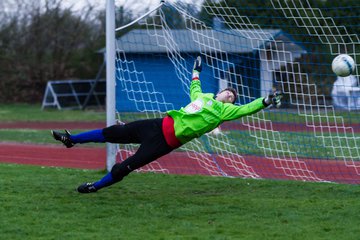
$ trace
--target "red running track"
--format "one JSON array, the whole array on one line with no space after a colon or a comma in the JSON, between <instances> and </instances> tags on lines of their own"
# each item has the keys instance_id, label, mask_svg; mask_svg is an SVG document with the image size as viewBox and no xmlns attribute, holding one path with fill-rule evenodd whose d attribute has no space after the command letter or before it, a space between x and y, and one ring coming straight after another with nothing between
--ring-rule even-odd
<instances>
[{"instance_id":1,"label":"red running track","mask_svg":"<svg viewBox=\"0 0 360 240\"><path fill-rule=\"evenodd\" d=\"M144 170L154 169L157 171L175 174L227 175L230 176L244 176L244 166L239 163L243 162L255 171L258 177L274 179L285 179L308 180L314 179L313 174L318 179L344 183L360 184L360 164L350 162L346 165L357 165L348 167L341 161L337 161L313 159L296 159L296 162L281 161L268 159L260 156L245 156L236 163L229 164L226 160L216 155L212 155L210 161L201 162L193 159L185 152L174 152L145 167ZM86 169L105 169L105 165L106 153L104 148L90 148L79 146L69 149L59 145L37 145L0 143L0 162L46 166L62 167ZM6 122L0 124L0 129L78 129L97 129L106 126L103 122ZM272 123L272 129L279 131L304 131L315 130L300 124L295 126L282 123ZM248 128L238 123L227 123L222 125L222 129L234 128L238 130L246 130ZM360 125L352 125L342 131L349 131L360 132ZM335 127L331 127L323 131L334 131ZM270 126L260 126L267 129ZM204 169L204 164L208 164Z\"/></svg>"},{"instance_id":2,"label":"red running track","mask_svg":"<svg viewBox=\"0 0 360 240\"><path fill-rule=\"evenodd\" d=\"M62 146L52 145L40 145L0 143L0 162L7 163L26 164L44 166L75 168L86 169L105 169L105 161L106 157L105 148L91 148L78 146L68 149ZM286 163L272 160L257 156L244 156L247 165L252 167L257 174L262 178L279 179L288 179L305 180L294 175L311 176L311 172L317 175L315 177L325 180L343 183L360 184L360 176L356 171L355 167L347 167L343 162L335 161L312 159L300 159L298 166L292 166L292 163ZM211 175L210 171L201 166L201 163L189 157L187 153L183 152L175 152L163 157L150 165L158 170L160 164L162 168L167 170L163 172L174 174L192 174ZM207 169L221 170L219 175L223 173L229 176L239 176L239 169L243 169L242 165L235 166L231 166L221 158L213 155L213 159L207 167ZM306 171L299 170L295 171L290 169L299 166ZM284 166L290 168L285 170Z\"/></svg>"},{"instance_id":3,"label":"red running track","mask_svg":"<svg viewBox=\"0 0 360 240\"><path fill-rule=\"evenodd\" d=\"M105 161L106 153L104 148L96 148L76 147L68 149L62 146L50 145L35 145L29 144L7 143L0 143L0 162L35 165L46 166L62 167L86 169L105 169Z\"/></svg>"}]
</instances>

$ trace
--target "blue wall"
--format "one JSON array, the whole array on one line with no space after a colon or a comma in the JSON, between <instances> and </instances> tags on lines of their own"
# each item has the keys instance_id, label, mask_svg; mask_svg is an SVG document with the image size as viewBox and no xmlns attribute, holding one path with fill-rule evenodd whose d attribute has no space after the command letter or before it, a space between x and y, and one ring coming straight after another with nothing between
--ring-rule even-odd
<instances>
[{"instance_id":1,"label":"blue wall","mask_svg":"<svg viewBox=\"0 0 360 240\"><path fill-rule=\"evenodd\" d=\"M164 54L126 54L127 61L134 61L135 64L136 72L144 72L145 80L141 74L130 73L124 78L134 81L140 77L139 80L153 83L154 88L158 93L152 94L148 98L148 94L144 94L140 93L152 88L151 84L138 84L127 82L126 86L118 81L116 83L116 107L118 112L128 112L143 111L146 109L154 109L158 108L162 111L173 109L178 109L187 105L190 101L188 94L187 95L188 90L183 86L176 73L173 63ZM214 78L210 68L204 66L203 71L201 74L202 92L214 93L218 93L218 82ZM185 55L186 69L188 69L190 73L186 76L190 81L191 77L191 73L195 57L195 55ZM166 103L172 103L167 105L161 104L159 105L131 100L128 98L141 99L148 101L163 102L161 92ZM126 87L140 92L136 93L132 92L127 93L124 89ZM135 71L130 63L130 70L131 71ZM117 71L117 77L120 75Z\"/></svg>"},{"instance_id":2,"label":"blue wall","mask_svg":"<svg viewBox=\"0 0 360 240\"><path fill-rule=\"evenodd\" d=\"M127 54L126 61L134 61L135 67L131 64L127 64L126 68L117 64L117 68L130 69L130 72L125 72L125 79L132 79L124 85L117 80L116 93L116 107L118 112L130 112L143 111L151 109L163 111L164 112L171 109L178 109L187 105L190 101L188 94L188 90L182 84L177 75L173 64L165 54ZM235 69L225 71L234 71L242 76L242 83L239 78L235 79L230 79L231 83L242 84L249 87L249 91L243 92L243 88L239 87L238 91L241 97L239 99L240 104L244 104L250 102L251 100L260 96L260 74L258 53L250 53L246 54L229 54L228 58L230 62L234 63ZM203 92L216 94L219 91L218 86L218 80L214 78L214 74L218 79L219 71L212 72L211 68L204 64L200 78ZM189 72L186 78L191 80L191 72L196 55L184 54L186 68ZM144 92L148 91L153 92L151 84L138 84L134 83L137 79L140 81L145 81L153 84L153 87L157 93L149 95ZM158 105L154 103L144 102L145 101L150 101L159 103L164 102L169 103ZM125 88L134 90L135 92L126 92ZM135 101L130 99L143 99L144 101ZM221 68L221 66L213 66L216 68ZM220 63L212 62L215 65ZM142 71L145 75L139 74ZM117 77L119 76L119 72L117 72ZM221 79L225 76L220 76Z\"/></svg>"},{"instance_id":3,"label":"blue wall","mask_svg":"<svg viewBox=\"0 0 360 240\"><path fill-rule=\"evenodd\" d=\"M231 57L231 62L233 62L235 66L235 69L231 71L234 71L243 77L240 79L232 79L231 82L236 82L239 86L237 90L239 94L240 98L239 97L240 104L244 104L248 103L257 98L261 96L260 85L260 65L259 56L258 52L251 52L253 53L248 53ZM240 86L247 86L244 88Z\"/></svg>"},{"instance_id":4,"label":"blue wall","mask_svg":"<svg viewBox=\"0 0 360 240\"><path fill-rule=\"evenodd\" d=\"M225 79L230 82L230 86L236 89L239 95L238 104L245 104L250 102L256 98L261 97L260 88L260 65L259 56L257 52L252 52L248 53L228 53L219 59L227 59L227 61L211 61L215 68L224 70L214 72L216 78L221 79Z\"/></svg>"}]
</instances>

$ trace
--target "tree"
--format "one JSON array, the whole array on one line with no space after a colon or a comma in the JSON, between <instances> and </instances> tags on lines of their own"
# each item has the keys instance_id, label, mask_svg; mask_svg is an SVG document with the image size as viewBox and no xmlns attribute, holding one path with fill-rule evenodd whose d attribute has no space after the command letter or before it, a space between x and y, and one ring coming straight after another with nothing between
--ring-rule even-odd
<instances>
[{"instance_id":1,"label":"tree","mask_svg":"<svg viewBox=\"0 0 360 240\"><path fill-rule=\"evenodd\" d=\"M13 101L32 102L39 101L42 97L47 80L73 78L92 78L95 76L103 57L94 52L104 45L104 31L95 19L90 17L93 12L93 8L88 8L81 14L75 14L71 8L62 8L60 0L46 1L44 7L39 4L30 5L24 0L17 0L19 6L27 6L26 11L22 7L19 15L15 15L0 26L0 102L6 102Z\"/></svg>"}]
</instances>

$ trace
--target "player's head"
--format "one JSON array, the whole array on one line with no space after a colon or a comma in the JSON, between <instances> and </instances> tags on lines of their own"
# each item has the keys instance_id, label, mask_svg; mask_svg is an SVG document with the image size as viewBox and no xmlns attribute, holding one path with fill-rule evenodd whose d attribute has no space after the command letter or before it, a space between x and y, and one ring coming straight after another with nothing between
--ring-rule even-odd
<instances>
[{"instance_id":1,"label":"player's head","mask_svg":"<svg viewBox=\"0 0 360 240\"><path fill-rule=\"evenodd\" d=\"M230 87L229 87L222 90L217 94L215 99L218 101L225 103L235 103L235 102L237 98L237 92L234 88Z\"/></svg>"}]
</instances>

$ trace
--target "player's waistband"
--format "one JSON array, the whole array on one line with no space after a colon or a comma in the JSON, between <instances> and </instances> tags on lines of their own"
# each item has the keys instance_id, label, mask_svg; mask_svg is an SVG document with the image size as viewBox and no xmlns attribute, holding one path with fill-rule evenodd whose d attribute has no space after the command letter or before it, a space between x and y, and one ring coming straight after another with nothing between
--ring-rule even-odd
<instances>
[{"instance_id":1,"label":"player's waistband","mask_svg":"<svg viewBox=\"0 0 360 240\"><path fill-rule=\"evenodd\" d=\"M172 117L170 116L165 116L162 123L162 129L165 139L167 143L170 147L177 148L182 145L180 141L176 138L174 126L174 121Z\"/></svg>"}]
</instances>

